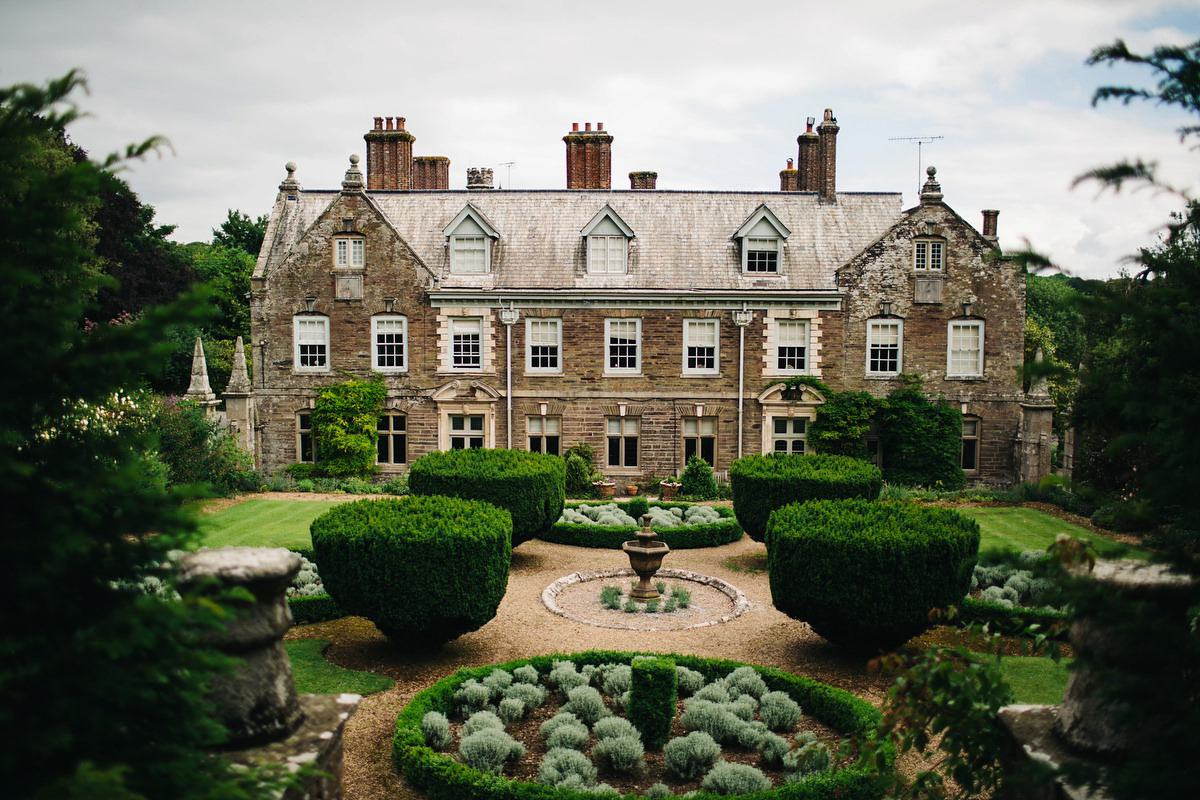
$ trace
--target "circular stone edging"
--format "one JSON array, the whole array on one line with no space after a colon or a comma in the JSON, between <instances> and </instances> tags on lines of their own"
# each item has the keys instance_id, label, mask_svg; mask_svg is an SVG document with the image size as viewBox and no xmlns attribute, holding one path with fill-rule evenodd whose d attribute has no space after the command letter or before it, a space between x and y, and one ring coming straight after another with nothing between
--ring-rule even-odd
<instances>
[{"instance_id":1,"label":"circular stone edging","mask_svg":"<svg viewBox=\"0 0 1200 800\"><path fill-rule=\"evenodd\" d=\"M718 618L710 619L680 628L639 627L611 624L585 618L569 613L558 606L556 597L569 587L591 581L636 576L632 568L609 568L600 570L578 571L555 581L544 589L541 596L543 604L553 614L585 624L612 629L656 631L679 631L711 626L730 621L750 610L751 604L740 589L719 578L685 570L660 568L653 577L683 580L701 584L718 590L733 601L733 611Z\"/></svg>"}]
</instances>

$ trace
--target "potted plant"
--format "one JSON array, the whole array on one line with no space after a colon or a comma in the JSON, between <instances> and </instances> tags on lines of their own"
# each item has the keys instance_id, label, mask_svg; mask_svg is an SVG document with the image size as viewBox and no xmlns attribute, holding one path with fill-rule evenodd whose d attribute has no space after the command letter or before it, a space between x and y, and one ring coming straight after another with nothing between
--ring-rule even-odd
<instances>
[{"instance_id":1,"label":"potted plant","mask_svg":"<svg viewBox=\"0 0 1200 800\"><path fill-rule=\"evenodd\" d=\"M630 483L625 486L626 492L629 496L635 496L638 494L640 487L635 483Z\"/></svg>"},{"instance_id":2,"label":"potted plant","mask_svg":"<svg viewBox=\"0 0 1200 800\"><path fill-rule=\"evenodd\" d=\"M612 498L615 493L615 482L606 478L602 473L597 472L593 472L590 481L597 495L601 498Z\"/></svg>"},{"instance_id":3,"label":"potted plant","mask_svg":"<svg viewBox=\"0 0 1200 800\"><path fill-rule=\"evenodd\" d=\"M671 475L660 482L660 496L661 500L666 501L672 500L680 489L681 484L675 475Z\"/></svg>"}]
</instances>

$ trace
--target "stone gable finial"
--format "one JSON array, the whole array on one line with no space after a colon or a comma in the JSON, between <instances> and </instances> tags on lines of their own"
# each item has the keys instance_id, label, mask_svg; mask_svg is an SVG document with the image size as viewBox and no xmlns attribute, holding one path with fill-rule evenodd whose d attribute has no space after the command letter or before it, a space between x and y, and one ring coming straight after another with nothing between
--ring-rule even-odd
<instances>
[{"instance_id":1,"label":"stone gable finial","mask_svg":"<svg viewBox=\"0 0 1200 800\"><path fill-rule=\"evenodd\" d=\"M349 156L350 166L346 172L345 177L342 183L343 192L361 192L364 187L363 173L358 169L359 157L356 153Z\"/></svg>"},{"instance_id":2,"label":"stone gable finial","mask_svg":"<svg viewBox=\"0 0 1200 800\"><path fill-rule=\"evenodd\" d=\"M284 166L287 171L287 176L283 182L279 185L279 191L291 194L301 190L301 186L294 176L297 169L296 163L290 161Z\"/></svg>"},{"instance_id":3,"label":"stone gable finial","mask_svg":"<svg viewBox=\"0 0 1200 800\"><path fill-rule=\"evenodd\" d=\"M929 166L926 170L928 178L921 191L920 199L922 204L929 202L940 202L943 198L940 185L935 178L937 171L935 166Z\"/></svg>"},{"instance_id":4,"label":"stone gable finial","mask_svg":"<svg viewBox=\"0 0 1200 800\"><path fill-rule=\"evenodd\" d=\"M230 380L225 390L224 395L248 395L253 391L249 380L242 337L238 336L235 344L232 368Z\"/></svg>"},{"instance_id":5,"label":"stone gable finial","mask_svg":"<svg viewBox=\"0 0 1200 800\"><path fill-rule=\"evenodd\" d=\"M206 361L201 339L198 335L195 342L190 384L186 393L186 397L198 400L202 405L216 405L217 399L211 388L207 372Z\"/></svg>"}]
</instances>

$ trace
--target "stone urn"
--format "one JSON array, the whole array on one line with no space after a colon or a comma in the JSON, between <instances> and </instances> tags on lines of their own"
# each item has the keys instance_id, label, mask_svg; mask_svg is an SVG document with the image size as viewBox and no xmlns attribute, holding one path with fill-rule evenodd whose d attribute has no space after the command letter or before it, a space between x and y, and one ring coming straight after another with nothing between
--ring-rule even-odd
<instances>
[{"instance_id":1,"label":"stone urn","mask_svg":"<svg viewBox=\"0 0 1200 800\"><path fill-rule=\"evenodd\" d=\"M660 482L660 498L664 501L673 500L681 487L681 483L672 481L664 480Z\"/></svg>"},{"instance_id":2,"label":"stone urn","mask_svg":"<svg viewBox=\"0 0 1200 800\"><path fill-rule=\"evenodd\" d=\"M651 516L647 514L642 516L643 526L636 534L637 539L624 542L621 549L628 555L632 568L639 578L639 582L630 590L630 598L642 602L660 597L660 593L651 581L661 566L663 558L670 550L666 543L658 540L657 535L650 527Z\"/></svg>"},{"instance_id":3,"label":"stone urn","mask_svg":"<svg viewBox=\"0 0 1200 800\"><path fill-rule=\"evenodd\" d=\"M593 481L592 484L600 498L612 498L615 494L615 482L611 481Z\"/></svg>"}]
</instances>

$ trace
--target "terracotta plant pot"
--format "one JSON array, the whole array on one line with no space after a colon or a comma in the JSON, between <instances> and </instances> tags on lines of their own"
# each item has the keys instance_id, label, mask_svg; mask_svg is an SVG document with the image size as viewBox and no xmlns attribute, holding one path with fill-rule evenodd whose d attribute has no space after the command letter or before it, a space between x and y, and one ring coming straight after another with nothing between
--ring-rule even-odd
<instances>
[{"instance_id":1,"label":"terracotta plant pot","mask_svg":"<svg viewBox=\"0 0 1200 800\"><path fill-rule=\"evenodd\" d=\"M639 491L639 486L635 485L626 485L626 491L629 496L636 496Z\"/></svg>"},{"instance_id":2,"label":"terracotta plant pot","mask_svg":"<svg viewBox=\"0 0 1200 800\"><path fill-rule=\"evenodd\" d=\"M681 487L680 483L674 483L663 481L660 484L660 498L665 501L673 499Z\"/></svg>"},{"instance_id":3,"label":"terracotta plant pot","mask_svg":"<svg viewBox=\"0 0 1200 800\"><path fill-rule=\"evenodd\" d=\"M597 481L592 484L601 498L612 498L615 493L615 484L612 482L601 482Z\"/></svg>"}]
</instances>

